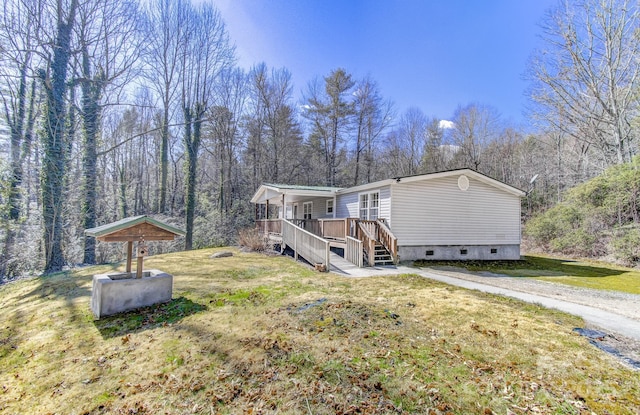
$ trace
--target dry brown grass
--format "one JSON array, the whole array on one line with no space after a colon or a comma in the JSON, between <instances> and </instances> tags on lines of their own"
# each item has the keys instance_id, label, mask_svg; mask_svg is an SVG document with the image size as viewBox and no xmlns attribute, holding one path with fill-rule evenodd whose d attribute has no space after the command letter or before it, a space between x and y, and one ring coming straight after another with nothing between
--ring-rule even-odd
<instances>
[{"instance_id":1,"label":"dry brown grass","mask_svg":"<svg viewBox=\"0 0 640 415\"><path fill-rule=\"evenodd\" d=\"M511 300L455 288L410 275L353 280L309 270L284 257L271 257L234 251L234 257L209 259L213 249L150 257L146 264L175 274L174 300L169 304L96 321L89 312L90 275L105 267L0 286L0 413L155 414L159 413L234 414L392 414L589 413L634 414L640 411L640 378L571 332L583 323L578 318Z\"/></svg>"}]
</instances>

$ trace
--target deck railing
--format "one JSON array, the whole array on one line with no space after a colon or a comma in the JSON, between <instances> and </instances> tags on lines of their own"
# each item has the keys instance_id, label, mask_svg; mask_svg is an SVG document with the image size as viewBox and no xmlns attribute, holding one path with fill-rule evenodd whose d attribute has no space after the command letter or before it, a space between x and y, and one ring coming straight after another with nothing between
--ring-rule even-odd
<instances>
[{"instance_id":1,"label":"deck railing","mask_svg":"<svg viewBox=\"0 0 640 415\"><path fill-rule=\"evenodd\" d=\"M396 264L398 263L398 251L397 238L393 234L387 225L385 221L378 219L377 222L377 231L378 229L377 237L381 244L385 247L392 257L393 262Z\"/></svg>"},{"instance_id":2,"label":"deck railing","mask_svg":"<svg viewBox=\"0 0 640 415\"><path fill-rule=\"evenodd\" d=\"M320 263L325 264L324 244L330 242L326 239L346 242L344 258L361 267L363 248L368 258L367 264L373 267L375 258L375 245L379 244L385 247L390 254L394 263L398 263L398 242L384 220L380 219L374 220L360 220L356 218L343 218L339 219L291 219L287 220L279 219L256 220L256 225L258 229L266 234L283 234L283 244L291 247L304 258L311 263ZM309 235L292 234L288 243L284 238L286 223L301 230L306 231ZM354 246L355 242L349 238L361 241L359 249ZM325 261L328 265L328 253ZM294 231L288 228L289 233ZM304 247L307 242L309 247Z\"/></svg>"},{"instance_id":3,"label":"deck railing","mask_svg":"<svg viewBox=\"0 0 640 415\"><path fill-rule=\"evenodd\" d=\"M348 234L348 223L349 219L290 219L291 222L300 227L308 231L324 238L342 240L344 240Z\"/></svg>"},{"instance_id":4,"label":"deck railing","mask_svg":"<svg viewBox=\"0 0 640 415\"><path fill-rule=\"evenodd\" d=\"M330 267L330 246L328 241L298 226L290 220L282 220L282 231L283 247L288 246L294 250L296 259L299 255L313 265L320 264L324 265L326 272Z\"/></svg>"},{"instance_id":5,"label":"deck railing","mask_svg":"<svg viewBox=\"0 0 640 415\"><path fill-rule=\"evenodd\" d=\"M358 220L358 225L363 228L367 230L367 231L371 236L372 237L377 240L378 236L377 235L377 222L374 220Z\"/></svg>"},{"instance_id":6,"label":"deck railing","mask_svg":"<svg viewBox=\"0 0 640 415\"><path fill-rule=\"evenodd\" d=\"M344 240L347 237L346 219L320 219L319 222L320 222L322 235L325 238Z\"/></svg>"},{"instance_id":7,"label":"deck railing","mask_svg":"<svg viewBox=\"0 0 640 415\"><path fill-rule=\"evenodd\" d=\"M361 240L348 236L346 238L346 245L345 249L344 254L345 259L354 264L360 268L362 268L364 264L363 253L363 243Z\"/></svg>"},{"instance_id":8,"label":"deck railing","mask_svg":"<svg viewBox=\"0 0 640 415\"><path fill-rule=\"evenodd\" d=\"M256 226L259 231L266 234L278 234L282 233L282 219L263 219L261 220L256 220Z\"/></svg>"},{"instance_id":9,"label":"deck railing","mask_svg":"<svg viewBox=\"0 0 640 415\"><path fill-rule=\"evenodd\" d=\"M362 241L363 245L364 251L367 255L367 262L369 266L375 266L375 251L376 239L375 234L371 233L370 230L372 228L370 224L359 221L358 224L358 239ZM375 226L373 228L375 231Z\"/></svg>"}]
</instances>

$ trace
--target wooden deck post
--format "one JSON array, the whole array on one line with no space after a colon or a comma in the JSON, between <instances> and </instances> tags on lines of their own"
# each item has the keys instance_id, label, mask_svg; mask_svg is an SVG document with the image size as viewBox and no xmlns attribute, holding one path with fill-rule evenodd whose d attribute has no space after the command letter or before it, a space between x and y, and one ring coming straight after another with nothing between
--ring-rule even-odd
<instances>
[{"instance_id":1,"label":"wooden deck post","mask_svg":"<svg viewBox=\"0 0 640 415\"><path fill-rule=\"evenodd\" d=\"M136 279L140 279L142 277L143 263L143 258L145 257L139 256L137 258L136 278Z\"/></svg>"},{"instance_id":2,"label":"wooden deck post","mask_svg":"<svg viewBox=\"0 0 640 415\"><path fill-rule=\"evenodd\" d=\"M130 274L131 273L132 263L133 245L133 241L127 241L127 257L126 268L126 272Z\"/></svg>"}]
</instances>

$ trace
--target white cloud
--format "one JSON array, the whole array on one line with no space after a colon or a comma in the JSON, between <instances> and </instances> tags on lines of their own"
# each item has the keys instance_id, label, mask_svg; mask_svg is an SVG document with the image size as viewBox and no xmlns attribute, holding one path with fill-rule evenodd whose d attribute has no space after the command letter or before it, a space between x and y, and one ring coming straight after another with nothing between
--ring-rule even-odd
<instances>
[{"instance_id":1,"label":"white cloud","mask_svg":"<svg viewBox=\"0 0 640 415\"><path fill-rule=\"evenodd\" d=\"M444 120L440 120L439 123L439 128L444 129L452 129L456 126L455 125L452 121Z\"/></svg>"}]
</instances>

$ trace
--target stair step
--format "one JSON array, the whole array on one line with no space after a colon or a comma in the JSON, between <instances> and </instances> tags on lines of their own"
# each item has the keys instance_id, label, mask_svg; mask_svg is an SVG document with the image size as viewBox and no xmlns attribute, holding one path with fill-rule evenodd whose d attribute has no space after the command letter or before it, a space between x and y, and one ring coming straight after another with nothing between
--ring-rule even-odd
<instances>
[{"instance_id":1,"label":"stair step","mask_svg":"<svg viewBox=\"0 0 640 415\"><path fill-rule=\"evenodd\" d=\"M375 266L395 265L392 257L388 250L382 245L377 244L374 246L373 261ZM368 253L365 248L363 251L365 259L368 261Z\"/></svg>"}]
</instances>

